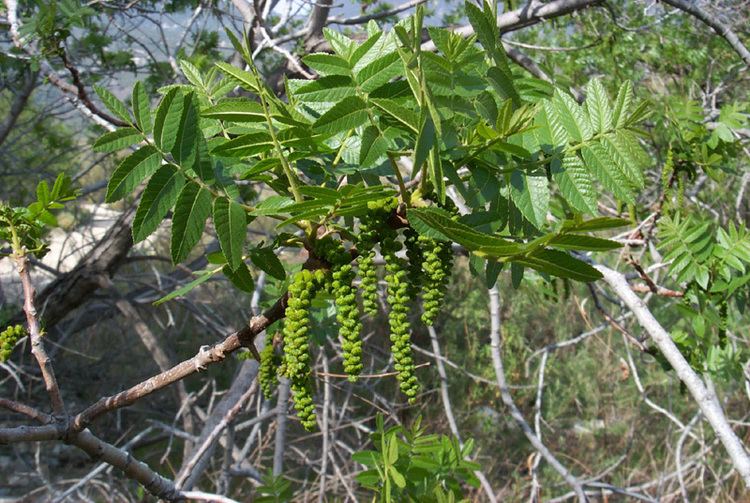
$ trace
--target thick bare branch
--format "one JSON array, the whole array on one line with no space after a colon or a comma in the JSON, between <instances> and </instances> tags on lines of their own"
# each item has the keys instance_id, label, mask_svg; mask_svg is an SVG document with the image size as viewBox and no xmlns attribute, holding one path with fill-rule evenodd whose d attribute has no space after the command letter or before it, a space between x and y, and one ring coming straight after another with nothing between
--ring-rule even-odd
<instances>
[{"instance_id":1,"label":"thick bare branch","mask_svg":"<svg viewBox=\"0 0 750 503\"><path fill-rule=\"evenodd\" d=\"M690 2L686 0L662 0L663 2L683 11L691 15L712 29L729 44L736 53L742 58L746 65L750 66L750 51L742 42L738 36L728 25L721 23L717 17L710 14L698 6L695 1Z\"/></svg>"},{"instance_id":2,"label":"thick bare branch","mask_svg":"<svg viewBox=\"0 0 750 503\"><path fill-rule=\"evenodd\" d=\"M545 3L535 0L531 0L525 5L517 9L500 14L496 20L501 34L521 29L543 21L568 14L601 4L603 0L555 0ZM474 30L471 24L454 29L455 33L467 37L474 34ZM432 41L423 44L422 49L428 51L436 50Z\"/></svg>"},{"instance_id":3,"label":"thick bare branch","mask_svg":"<svg viewBox=\"0 0 750 503\"><path fill-rule=\"evenodd\" d=\"M248 347L254 343L255 337L269 325L284 316L287 297L283 296L270 308L260 315L252 317L244 328L230 335L221 342L212 346L203 346L195 356L182 362L168 370L152 377L126 390L112 396L104 397L77 415L73 420L72 427L76 431L84 428L92 421L103 414L130 405L138 400L170 385L192 374L205 369L208 365L222 361L231 353L242 347Z\"/></svg>"},{"instance_id":4,"label":"thick bare branch","mask_svg":"<svg viewBox=\"0 0 750 503\"><path fill-rule=\"evenodd\" d=\"M596 269L602 273L604 281L611 287L614 292L634 314L642 327L646 331L675 371L695 400L709 423L717 434L731 458L733 465L745 481L746 486L750 487L750 457L741 441L731 427L715 395L701 378L691 367L666 331L656 319L643 301L632 290L623 275L605 266L595 265Z\"/></svg>"},{"instance_id":5,"label":"thick bare branch","mask_svg":"<svg viewBox=\"0 0 750 503\"><path fill-rule=\"evenodd\" d=\"M51 360L44 347L42 330L39 321L35 304L35 290L31 280L29 259L26 254L16 255L16 262L23 289L24 302L23 307L26 318L31 344L31 351L37 361L42 373L42 377L55 414L62 417L66 415L65 407L57 381Z\"/></svg>"}]
</instances>

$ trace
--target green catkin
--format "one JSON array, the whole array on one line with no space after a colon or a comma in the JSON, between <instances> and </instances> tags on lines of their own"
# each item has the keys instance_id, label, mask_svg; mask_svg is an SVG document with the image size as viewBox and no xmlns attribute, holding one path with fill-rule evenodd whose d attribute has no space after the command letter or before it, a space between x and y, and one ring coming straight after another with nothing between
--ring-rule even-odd
<instances>
[{"instance_id":1,"label":"green catkin","mask_svg":"<svg viewBox=\"0 0 750 503\"><path fill-rule=\"evenodd\" d=\"M375 255L375 247L377 235L377 223L371 214L361 218L357 247L360 254L358 260L358 267L360 278L360 288L364 313L371 316L377 315L378 310L378 280L376 268L374 263Z\"/></svg>"},{"instance_id":2,"label":"green catkin","mask_svg":"<svg viewBox=\"0 0 750 503\"><path fill-rule=\"evenodd\" d=\"M360 311L353 282L356 275L351 263L351 256L341 242L327 238L316 242L316 254L331 264L331 278L328 288L334 297L337 312L336 316L339 326L338 333L342 343L344 369L350 381L354 382L362 369L362 342L361 337L362 325L360 321Z\"/></svg>"},{"instance_id":3,"label":"green catkin","mask_svg":"<svg viewBox=\"0 0 750 503\"><path fill-rule=\"evenodd\" d=\"M389 318L391 347L394 360L394 364L402 392L408 397L409 403L414 403L419 389L411 347L410 330L408 319L409 289L409 282L406 262L396 255L402 246L396 239L396 231L391 231L386 233L381 243L381 251L385 259L387 291L387 298L390 309Z\"/></svg>"},{"instance_id":4,"label":"green catkin","mask_svg":"<svg viewBox=\"0 0 750 503\"><path fill-rule=\"evenodd\" d=\"M661 180L663 193L664 193L662 211L665 215L669 214L672 202L673 189L670 184L674 171L674 164L673 153L671 147L667 152L665 163L662 172Z\"/></svg>"},{"instance_id":5,"label":"green catkin","mask_svg":"<svg viewBox=\"0 0 750 503\"><path fill-rule=\"evenodd\" d=\"M281 361L277 356L273 342L273 338L269 338L260 354L261 358L259 366L259 381L263 394L266 399L270 399L274 389L278 383L277 369Z\"/></svg>"},{"instance_id":6,"label":"green catkin","mask_svg":"<svg viewBox=\"0 0 750 503\"><path fill-rule=\"evenodd\" d=\"M315 405L313 401L311 387L310 376L309 373L303 378L290 379L290 388L292 392L295 407L299 419L303 427L308 431L314 431L317 425L317 420L315 410Z\"/></svg>"},{"instance_id":7,"label":"green catkin","mask_svg":"<svg viewBox=\"0 0 750 503\"><path fill-rule=\"evenodd\" d=\"M378 310L378 280L376 268L374 263L375 253L372 249L359 257L358 264L360 279L360 287L362 302L363 312L368 315L373 316L377 314Z\"/></svg>"},{"instance_id":8,"label":"green catkin","mask_svg":"<svg viewBox=\"0 0 750 503\"><path fill-rule=\"evenodd\" d=\"M406 254L408 261L409 295L414 299L419 290L423 280L423 267L424 255L419 243L419 236L415 230L407 227L404 231L404 242L406 249Z\"/></svg>"},{"instance_id":9,"label":"green catkin","mask_svg":"<svg viewBox=\"0 0 750 503\"><path fill-rule=\"evenodd\" d=\"M422 288L423 309L422 320L428 326L433 325L440 312L450 278L453 262L453 255L450 243L435 240L420 235L419 241L424 253L423 270L425 279Z\"/></svg>"},{"instance_id":10,"label":"green catkin","mask_svg":"<svg viewBox=\"0 0 750 503\"><path fill-rule=\"evenodd\" d=\"M0 362L5 362L10 356L18 340L25 336L26 334L25 328L19 324L20 325L8 326L4 331L0 332Z\"/></svg>"},{"instance_id":11,"label":"green catkin","mask_svg":"<svg viewBox=\"0 0 750 503\"><path fill-rule=\"evenodd\" d=\"M362 325L360 321L360 312L356 297L356 291L352 285L355 275L349 255L340 244L336 253L336 259L333 263L331 289L334 296L337 310L337 320L339 324L339 333L342 343L344 369L350 381L355 382L363 367L362 360L362 342L361 337Z\"/></svg>"},{"instance_id":12,"label":"green catkin","mask_svg":"<svg viewBox=\"0 0 750 503\"><path fill-rule=\"evenodd\" d=\"M311 302L316 293L326 282L326 272L322 270L311 271L303 270L295 274L289 289L289 298L286 310L286 318L283 331L284 345L284 365L285 375L289 378L295 406L299 418L303 426L309 431L313 430L317 424L314 405L310 389L310 363L309 340L310 321L309 310Z\"/></svg>"},{"instance_id":13,"label":"green catkin","mask_svg":"<svg viewBox=\"0 0 750 503\"><path fill-rule=\"evenodd\" d=\"M383 234L389 231L388 220L392 211L398 206L398 199L394 197L386 199L368 202L368 213L360 218L360 225L357 246L359 253L358 266L360 278L360 287L362 299L363 310L365 314L372 316L378 314L378 277L374 263L375 255L375 246L380 240Z\"/></svg>"}]
</instances>

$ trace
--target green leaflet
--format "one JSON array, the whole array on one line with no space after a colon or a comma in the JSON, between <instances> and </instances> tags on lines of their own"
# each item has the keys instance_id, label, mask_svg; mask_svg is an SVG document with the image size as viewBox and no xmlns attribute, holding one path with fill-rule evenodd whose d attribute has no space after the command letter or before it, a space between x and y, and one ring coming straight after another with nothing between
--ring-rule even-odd
<instances>
[{"instance_id":1,"label":"green leaflet","mask_svg":"<svg viewBox=\"0 0 750 503\"><path fill-rule=\"evenodd\" d=\"M462 223L452 220L450 214L443 210L435 208L410 208L407 212L407 216L411 225L421 234L435 238L451 240L473 251L477 251L483 254L498 257L511 256L522 252L523 246L507 240L478 231Z\"/></svg>"},{"instance_id":2,"label":"green leaflet","mask_svg":"<svg viewBox=\"0 0 750 503\"><path fill-rule=\"evenodd\" d=\"M385 34L379 30L373 33L362 43L357 45L349 58L349 62L352 67L354 75L375 60L389 53L396 52L396 46L391 43L393 39L392 34Z\"/></svg>"},{"instance_id":3,"label":"green leaflet","mask_svg":"<svg viewBox=\"0 0 750 503\"><path fill-rule=\"evenodd\" d=\"M640 163L637 157L638 153L636 150L641 148L636 144L632 145L628 137L614 133L611 133L604 136L600 142L616 167L628 180L632 186L641 188L645 185Z\"/></svg>"},{"instance_id":4,"label":"green leaflet","mask_svg":"<svg viewBox=\"0 0 750 503\"><path fill-rule=\"evenodd\" d=\"M132 118L131 118L127 108L118 98L107 89L97 85L93 85L94 89L97 94L109 111L115 115L118 118L127 123L132 123Z\"/></svg>"},{"instance_id":5,"label":"green leaflet","mask_svg":"<svg viewBox=\"0 0 750 503\"><path fill-rule=\"evenodd\" d=\"M211 212L211 195L208 190L193 182L188 182L181 191L176 202L172 223L171 248L171 256L174 264L184 261L190 252L199 241L204 229L206 220Z\"/></svg>"},{"instance_id":6,"label":"green leaflet","mask_svg":"<svg viewBox=\"0 0 750 503\"><path fill-rule=\"evenodd\" d=\"M197 278L154 302L153 305L156 306L176 298L183 296L197 287L210 279L213 275L222 270L222 268L218 268L211 270L203 271L199 273Z\"/></svg>"},{"instance_id":7,"label":"green leaflet","mask_svg":"<svg viewBox=\"0 0 750 503\"><path fill-rule=\"evenodd\" d=\"M320 200L326 200L335 204L339 200L341 196L337 190L328 187L310 186L304 186L299 188L300 193L305 196Z\"/></svg>"},{"instance_id":8,"label":"green leaflet","mask_svg":"<svg viewBox=\"0 0 750 503\"><path fill-rule=\"evenodd\" d=\"M568 232L591 232L595 231L606 230L623 227L631 225L631 221L627 219L610 217L599 217L583 221L569 220L564 221L562 228L563 231Z\"/></svg>"},{"instance_id":9,"label":"green leaflet","mask_svg":"<svg viewBox=\"0 0 750 503\"><path fill-rule=\"evenodd\" d=\"M145 239L156 230L166 214L174 205L185 182L183 175L173 165L164 165L152 176L145 189L134 218L132 229L133 241L137 243Z\"/></svg>"},{"instance_id":10,"label":"green leaflet","mask_svg":"<svg viewBox=\"0 0 750 503\"><path fill-rule=\"evenodd\" d=\"M414 150L413 167L414 173L418 172L426 161L430 152L436 144L437 140L435 129L435 125L430 114L424 114L424 119L421 125Z\"/></svg>"},{"instance_id":11,"label":"green leaflet","mask_svg":"<svg viewBox=\"0 0 750 503\"><path fill-rule=\"evenodd\" d=\"M104 153L117 151L135 143L139 143L142 139L141 133L137 129L130 127L123 127L106 133L97 139L93 146L93 150L97 152L104 152Z\"/></svg>"},{"instance_id":12,"label":"green leaflet","mask_svg":"<svg viewBox=\"0 0 750 503\"><path fill-rule=\"evenodd\" d=\"M175 143L180 125L185 102L182 94L179 88L171 88L162 99L156 110L153 133L155 145L165 152L169 152L173 147Z\"/></svg>"},{"instance_id":13,"label":"green leaflet","mask_svg":"<svg viewBox=\"0 0 750 503\"><path fill-rule=\"evenodd\" d=\"M268 197L258 204L252 212L252 214L257 216L266 215L274 215L282 213L286 213L285 208L294 204L294 200L290 197L277 195L273 195Z\"/></svg>"},{"instance_id":14,"label":"green leaflet","mask_svg":"<svg viewBox=\"0 0 750 503\"><path fill-rule=\"evenodd\" d=\"M374 165L385 156L389 143L374 126L368 126L363 132L361 138L361 144L359 162L361 169L366 169Z\"/></svg>"},{"instance_id":15,"label":"green leaflet","mask_svg":"<svg viewBox=\"0 0 750 503\"><path fill-rule=\"evenodd\" d=\"M153 174L161 166L162 159L158 150L152 146L148 145L142 147L138 150L125 158L111 176L107 187L106 202L111 203L119 200L131 193L140 183Z\"/></svg>"},{"instance_id":16,"label":"green leaflet","mask_svg":"<svg viewBox=\"0 0 750 503\"><path fill-rule=\"evenodd\" d=\"M337 31L329 28L324 28L323 31L324 38L329 42L337 55L343 57L347 62L355 48L355 43L349 38Z\"/></svg>"},{"instance_id":17,"label":"green leaflet","mask_svg":"<svg viewBox=\"0 0 750 503\"><path fill-rule=\"evenodd\" d=\"M137 81L133 88L131 97L133 112L138 127L143 133L147 134L151 133L153 126L153 121L151 115L149 99L143 85L140 81Z\"/></svg>"},{"instance_id":18,"label":"green leaflet","mask_svg":"<svg viewBox=\"0 0 750 503\"><path fill-rule=\"evenodd\" d=\"M625 127L629 112L634 100L632 85L629 80L621 85L616 98L612 118L614 128L619 129Z\"/></svg>"},{"instance_id":19,"label":"green leaflet","mask_svg":"<svg viewBox=\"0 0 750 503\"><path fill-rule=\"evenodd\" d=\"M627 179L612 162L607 153L601 145L595 143L589 146L585 146L580 150L586 165L602 183L607 190L611 191L618 199L634 204L634 197Z\"/></svg>"},{"instance_id":20,"label":"green leaflet","mask_svg":"<svg viewBox=\"0 0 750 503\"><path fill-rule=\"evenodd\" d=\"M487 75L488 80L500 97L504 100L510 100L515 107L521 106L521 99L513 83L512 75L508 72L503 71L502 69L496 66L494 66L489 68Z\"/></svg>"},{"instance_id":21,"label":"green leaflet","mask_svg":"<svg viewBox=\"0 0 750 503\"><path fill-rule=\"evenodd\" d=\"M615 241L579 234L570 234L566 233L555 236L546 243L550 246L565 250L590 251L608 251L622 247L622 244Z\"/></svg>"},{"instance_id":22,"label":"green leaflet","mask_svg":"<svg viewBox=\"0 0 750 503\"><path fill-rule=\"evenodd\" d=\"M473 27L479 41L488 52L494 50L497 45L499 36L497 28L496 21L489 16L473 3L465 1L465 11L470 23Z\"/></svg>"},{"instance_id":23,"label":"green leaflet","mask_svg":"<svg viewBox=\"0 0 750 503\"><path fill-rule=\"evenodd\" d=\"M214 183L216 175L212 159L208 152L208 146L206 141L200 132L198 132L195 148L195 155L190 157L184 167L192 169L203 181L209 184Z\"/></svg>"},{"instance_id":24,"label":"green leaflet","mask_svg":"<svg viewBox=\"0 0 750 503\"><path fill-rule=\"evenodd\" d=\"M202 111L201 116L208 118L217 119L225 121L245 123L252 122L266 122L266 117L262 106L259 102L252 101L246 98L230 98L221 101L217 104Z\"/></svg>"},{"instance_id":25,"label":"green leaflet","mask_svg":"<svg viewBox=\"0 0 750 503\"><path fill-rule=\"evenodd\" d=\"M370 98L369 102L386 113L390 116L398 121L405 126L412 132L417 133L419 130L418 117L415 121L415 112L404 107L392 100L383 98Z\"/></svg>"},{"instance_id":26,"label":"green leaflet","mask_svg":"<svg viewBox=\"0 0 750 503\"><path fill-rule=\"evenodd\" d=\"M231 270L235 271L239 267L242 262L244 244L247 233L247 220L245 210L236 202L224 197L220 197L214 200L213 209L213 220L222 251Z\"/></svg>"},{"instance_id":27,"label":"green leaflet","mask_svg":"<svg viewBox=\"0 0 750 503\"><path fill-rule=\"evenodd\" d=\"M542 149L548 153L554 153L557 147L565 147L568 142L567 133L552 103L548 100L544 100L539 107L535 119L535 124L537 128L534 132Z\"/></svg>"},{"instance_id":28,"label":"green leaflet","mask_svg":"<svg viewBox=\"0 0 750 503\"><path fill-rule=\"evenodd\" d=\"M254 265L263 271L275 278L280 280L284 280L286 276L286 272L283 265L278 258L272 248L255 248L250 251L250 258Z\"/></svg>"},{"instance_id":29,"label":"green leaflet","mask_svg":"<svg viewBox=\"0 0 750 503\"><path fill-rule=\"evenodd\" d=\"M199 140L202 140L198 120L198 111L196 101L195 93L189 93L184 96L181 116L171 152L176 162L184 168L192 168L197 160ZM169 116L167 120L172 119Z\"/></svg>"},{"instance_id":30,"label":"green leaflet","mask_svg":"<svg viewBox=\"0 0 750 503\"><path fill-rule=\"evenodd\" d=\"M325 53L314 53L304 56L302 59L304 63L321 75L343 75L347 76L351 75L351 68L348 61L338 56Z\"/></svg>"},{"instance_id":31,"label":"green leaflet","mask_svg":"<svg viewBox=\"0 0 750 503\"><path fill-rule=\"evenodd\" d=\"M312 220L318 217L328 214L331 208L330 206L324 205L318 205L316 206L312 205L311 209L299 212L292 215L292 216L276 225L276 229L279 229L291 224L304 220Z\"/></svg>"},{"instance_id":32,"label":"green leaflet","mask_svg":"<svg viewBox=\"0 0 750 503\"><path fill-rule=\"evenodd\" d=\"M563 159L553 158L550 164L550 169L553 180L556 182L563 198L576 209L584 213L596 214L598 212L597 203L597 193L594 187L593 180L590 174L584 166L580 158L574 155L569 155Z\"/></svg>"},{"instance_id":33,"label":"green leaflet","mask_svg":"<svg viewBox=\"0 0 750 503\"><path fill-rule=\"evenodd\" d=\"M352 96L341 101L320 117L314 124L314 131L332 135L343 131L347 131L353 129L362 125L368 121L367 105L360 97Z\"/></svg>"},{"instance_id":34,"label":"green leaflet","mask_svg":"<svg viewBox=\"0 0 750 503\"><path fill-rule=\"evenodd\" d=\"M241 262L239 266L235 271L231 269L228 264L224 266L222 270L225 276L229 279L232 284L240 290L251 294L254 290L254 280L247 266L244 262Z\"/></svg>"},{"instance_id":35,"label":"green leaflet","mask_svg":"<svg viewBox=\"0 0 750 503\"><path fill-rule=\"evenodd\" d=\"M601 83L598 79L591 79L586 88L587 97L585 102L592 128L594 133L602 133L612 129L613 125L612 118L613 114L606 91Z\"/></svg>"},{"instance_id":36,"label":"green leaflet","mask_svg":"<svg viewBox=\"0 0 750 503\"><path fill-rule=\"evenodd\" d=\"M514 170L511 175L510 184L510 192L511 198L524 217L536 227L541 229L544 225L549 207L549 191L548 182L546 176L543 172L531 175L520 170Z\"/></svg>"},{"instance_id":37,"label":"green leaflet","mask_svg":"<svg viewBox=\"0 0 750 503\"><path fill-rule=\"evenodd\" d=\"M346 76L335 75L324 77L306 84L298 88L294 92L295 97L304 102L338 102L342 99L356 95L356 89L351 77Z\"/></svg>"},{"instance_id":38,"label":"green leaflet","mask_svg":"<svg viewBox=\"0 0 750 503\"><path fill-rule=\"evenodd\" d=\"M219 62L215 64L225 75L234 81L240 86L256 94L260 94L261 86L254 74L238 68L223 62Z\"/></svg>"},{"instance_id":39,"label":"green leaflet","mask_svg":"<svg viewBox=\"0 0 750 503\"><path fill-rule=\"evenodd\" d=\"M263 132L258 133L251 133L242 135L225 142L219 145L212 150L212 154L221 156L242 158L256 155L270 151L274 146L270 134Z\"/></svg>"},{"instance_id":40,"label":"green leaflet","mask_svg":"<svg viewBox=\"0 0 750 503\"><path fill-rule=\"evenodd\" d=\"M398 53L395 51L387 55L379 58L371 62L362 68L355 76L358 85L364 92L369 93L373 91L394 78L402 74L402 64Z\"/></svg>"},{"instance_id":41,"label":"green leaflet","mask_svg":"<svg viewBox=\"0 0 750 503\"><path fill-rule=\"evenodd\" d=\"M556 90L552 102L556 109L561 123L567 132L571 140L575 142L580 142L591 137L593 133L590 122L584 113L582 109L574 99L568 95Z\"/></svg>"},{"instance_id":42,"label":"green leaflet","mask_svg":"<svg viewBox=\"0 0 750 503\"><path fill-rule=\"evenodd\" d=\"M180 70L181 68L183 74L189 82L199 88L205 87L202 77L199 70L191 63L187 60L181 59L179 62Z\"/></svg>"},{"instance_id":43,"label":"green leaflet","mask_svg":"<svg viewBox=\"0 0 750 503\"><path fill-rule=\"evenodd\" d=\"M474 107L479 115L481 116L491 125L496 123L498 115L498 109L497 104L491 93L487 91L482 91L477 97Z\"/></svg>"},{"instance_id":44,"label":"green leaflet","mask_svg":"<svg viewBox=\"0 0 750 503\"><path fill-rule=\"evenodd\" d=\"M532 268L538 271L558 277L571 279L583 282L591 282L599 279L602 277L601 273L583 261L574 258L567 253L560 251L548 249L541 249L529 255L519 257L512 259L515 263Z\"/></svg>"},{"instance_id":45,"label":"green leaflet","mask_svg":"<svg viewBox=\"0 0 750 503\"><path fill-rule=\"evenodd\" d=\"M430 151L430 155L428 161L428 171L433 187L437 199L441 204L445 204L446 194L446 189L442 164L442 161L440 157L438 148L436 147Z\"/></svg>"}]
</instances>

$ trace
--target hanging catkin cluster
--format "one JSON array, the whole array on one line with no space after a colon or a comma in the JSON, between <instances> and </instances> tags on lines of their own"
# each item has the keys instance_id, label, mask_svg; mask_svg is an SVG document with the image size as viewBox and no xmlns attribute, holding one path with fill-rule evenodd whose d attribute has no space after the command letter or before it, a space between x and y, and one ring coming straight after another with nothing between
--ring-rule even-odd
<instances>
[{"instance_id":1,"label":"hanging catkin cluster","mask_svg":"<svg viewBox=\"0 0 750 503\"><path fill-rule=\"evenodd\" d=\"M360 230L357 242L359 254L358 264L360 279L360 285L363 309L364 313L373 316L377 314L378 310L378 278L375 264L378 224L378 213L386 213L377 209L372 209L364 216L360 220Z\"/></svg>"},{"instance_id":2,"label":"hanging catkin cluster","mask_svg":"<svg viewBox=\"0 0 750 503\"><path fill-rule=\"evenodd\" d=\"M422 290L423 308L422 321L428 326L433 324L439 313L444 299L453 264L453 256L450 243L434 240L420 235L418 239L423 253L423 262L422 266L424 277Z\"/></svg>"},{"instance_id":3,"label":"hanging catkin cluster","mask_svg":"<svg viewBox=\"0 0 750 503\"><path fill-rule=\"evenodd\" d=\"M397 377L400 383L400 387L411 403L415 401L419 386L417 381L411 348L410 327L408 319L409 305L409 281L406 262L397 255L402 246L396 239L395 230L387 233L380 244L382 254L385 260L387 292L387 299L390 309L389 318L391 349L394 360L394 367L398 373Z\"/></svg>"},{"instance_id":4,"label":"hanging catkin cluster","mask_svg":"<svg viewBox=\"0 0 750 503\"><path fill-rule=\"evenodd\" d=\"M284 360L283 365L284 375L289 378L296 411L303 426L308 430L314 429L316 425L315 407L312 399L310 377L311 376L309 342L310 320L310 304L316 293L326 282L326 272L321 269L315 271L303 270L296 273L289 288L289 296L283 332L284 348Z\"/></svg>"},{"instance_id":5,"label":"hanging catkin cluster","mask_svg":"<svg viewBox=\"0 0 750 503\"><path fill-rule=\"evenodd\" d=\"M279 374L289 378L296 410L302 425L310 431L316 424L315 408L312 397L309 341L311 324L310 309L312 301L319 291L327 291L334 299L339 338L342 348L344 369L350 380L355 381L362 370L361 312L374 316L378 311L378 275L375 261L378 247L383 258L391 350L400 388L413 404L419 391L411 345L410 313L419 292L423 301L422 321L429 325L434 323L444 299L453 263L450 243L419 235L415 230L398 223L393 217L398 205L398 199L390 198L368 203L368 213L360 217L359 232L354 241L357 256L357 270L353 267L352 254L341 241L330 235L314 240L311 249L313 255L326 265L314 271L302 270L294 275L290 287L283 332L283 358L270 341L261 354L260 383L266 397L270 397ZM354 284L358 272L360 282L361 310Z\"/></svg>"},{"instance_id":6,"label":"hanging catkin cluster","mask_svg":"<svg viewBox=\"0 0 750 503\"><path fill-rule=\"evenodd\" d=\"M26 335L26 329L20 324L18 325L8 326L4 331L0 332L0 362L5 362L10 356L17 341Z\"/></svg>"},{"instance_id":7,"label":"hanging catkin cluster","mask_svg":"<svg viewBox=\"0 0 750 503\"><path fill-rule=\"evenodd\" d=\"M278 382L277 370L283 363L281 356L277 352L274 346L274 338L268 338L264 347L260 354L261 360L259 366L259 381L263 394L266 399L270 399L273 393L273 389L277 386Z\"/></svg>"},{"instance_id":8,"label":"hanging catkin cluster","mask_svg":"<svg viewBox=\"0 0 750 503\"><path fill-rule=\"evenodd\" d=\"M355 381L363 367L362 360L362 349L360 312L353 282L356 275L351 262L351 256L339 242L329 253L328 260L332 265L331 280L331 292L334 296L337 313L337 320L339 324L339 333L342 343L344 369L348 376L350 381Z\"/></svg>"}]
</instances>

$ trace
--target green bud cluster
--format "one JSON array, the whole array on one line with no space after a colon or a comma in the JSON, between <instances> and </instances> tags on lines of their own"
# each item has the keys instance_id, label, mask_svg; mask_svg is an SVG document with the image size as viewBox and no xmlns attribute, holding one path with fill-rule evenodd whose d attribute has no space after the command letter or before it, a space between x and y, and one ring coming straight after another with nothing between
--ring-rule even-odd
<instances>
[{"instance_id":1,"label":"green bud cluster","mask_svg":"<svg viewBox=\"0 0 750 503\"><path fill-rule=\"evenodd\" d=\"M24 327L20 325L9 326L2 332L0 332L0 362L6 362L10 356L17 341L26 335L26 331Z\"/></svg>"},{"instance_id":2,"label":"green bud cluster","mask_svg":"<svg viewBox=\"0 0 750 503\"><path fill-rule=\"evenodd\" d=\"M266 399L270 399L273 393L274 388L278 385L278 381L277 368L279 368L282 362L282 358L277 353L273 342L273 338L269 338L260 354L261 358L259 366L259 381L263 394Z\"/></svg>"},{"instance_id":3,"label":"green bud cluster","mask_svg":"<svg viewBox=\"0 0 750 503\"><path fill-rule=\"evenodd\" d=\"M387 299L390 309L389 318L391 349L393 355L395 368L402 392L407 396L410 403L414 403L419 389L411 347L410 328L408 320L409 302L409 281L406 262L397 256L397 252L401 249L401 243L397 241L395 231L388 232L381 242L381 252L385 260L387 291Z\"/></svg>"},{"instance_id":4,"label":"green bud cluster","mask_svg":"<svg viewBox=\"0 0 750 503\"><path fill-rule=\"evenodd\" d=\"M424 259L422 265L424 276L424 281L422 288L423 309L422 320L428 326L433 324L438 315L445 296L453 264L453 256L450 243L431 239L423 236L419 236L420 245L423 250Z\"/></svg>"},{"instance_id":5,"label":"green bud cluster","mask_svg":"<svg viewBox=\"0 0 750 503\"><path fill-rule=\"evenodd\" d=\"M290 380L290 384L298 416L302 424L307 430L315 429L316 423L315 409L310 390L310 364L309 339L310 321L309 310L311 302L317 292L326 282L326 271L322 270L311 271L303 270L295 274L289 289L289 295L283 332L284 346L284 373Z\"/></svg>"}]
</instances>

